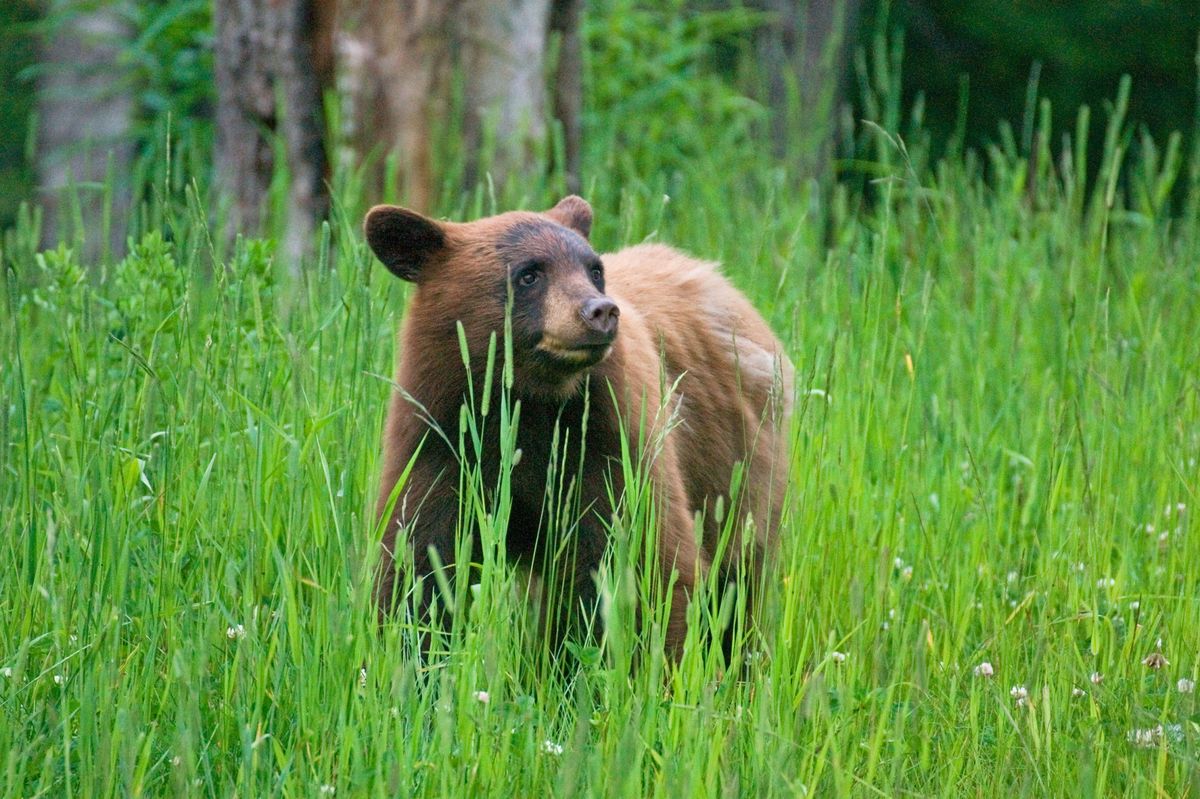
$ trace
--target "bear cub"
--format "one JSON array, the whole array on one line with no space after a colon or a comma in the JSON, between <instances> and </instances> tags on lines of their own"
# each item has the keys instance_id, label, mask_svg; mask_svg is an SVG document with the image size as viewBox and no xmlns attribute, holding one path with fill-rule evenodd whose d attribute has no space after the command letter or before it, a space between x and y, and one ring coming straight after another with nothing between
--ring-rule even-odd
<instances>
[{"instance_id":1,"label":"bear cub","mask_svg":"<svg viewBox=\"0 0 1200 799\"><path fill-rule=\"evenodd\" d=\"M490 337L498 339L492 408L500 398L506 318L509 314L513 399L521 401L516 443L522 454L511 472L512 510L505 544L509 556L528 565L535 576L557 575L550 608L543 608L547 634L557 641L581 616L593 620L598 593L594 577L607 548L613 514L623 494L622 438L650 477L657 522L655 550L664 585L672 585L665 645L677 657L686 635L686 609L694 584L714 567L723 581L743 576L752 587L774 545L787 478L787 440L793 371L782 346L750 303L715 268L666 246L646 243L601 256L588 244L593 211L581 197L569 196L545 212L511 212L467 223L440 222L398 206L376 206L365 217L365 235L371 250L393 274L416 285L399 333L397 371L383 438L383 464L377 516L384 523L376 595L382 617L406 598L397 595L403 569L428 578L437 563L453 569L460 503L458 477L463 458L477 458L487 486L495 485L500 447L495 423L481 453L456 452L462 405L471 400L457 329L462 324L476 394L484 387ZM561 532L548 522L547 498L573 479L579 515ZM427 579L416 612L427 618L436 593L434 580ZM732 515L734 531L719 562L714 562L722 532ZM546 477L569 462L572 475L548 487ZM737 471L741 476L735 496L729 496ZM704 524L697 542L697 514ZM399 492L396 484L412 463Z\"/></svg>"}]
</instances>

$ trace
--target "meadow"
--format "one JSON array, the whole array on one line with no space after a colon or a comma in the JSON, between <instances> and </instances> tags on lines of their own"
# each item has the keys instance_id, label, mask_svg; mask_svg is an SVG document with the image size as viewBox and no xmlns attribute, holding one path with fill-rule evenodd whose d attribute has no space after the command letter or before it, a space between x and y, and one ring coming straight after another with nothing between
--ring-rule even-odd
<instances>
[{"instance_id":1,"label":"meadow","mask_svg":"<svg viewBox=\"0 0 1200 799\"><path fill-rule=\"evenodd\" d=\"M406 288L371 259L358 226L368 198L359 172L337 176L335 214L304 270L282 262L274 238L221 243L187 158L164 159L135 220L128 256L81 263L83 230L54 250L39 250L34 208L3 239L3 321L0 327L0 747L3 797L214 796L1184 796L1200 794L1200 541L1200 155L1141 137L1123 116L1125 85L1108 111L1053 130L1047 105L1026 120L1028 135L934 162L891 105L865 133L873 156L840 166L851 179L821 191L744 150L744 131L676 126L643 148L682 148L666 171L645 168L649 156L621 138L621 116L645 113L636 94L611 110L613 135L592 145L587 195L597 209L593 241L602 251L653 238L718 261L773 325L797 367L790 491L761 625L742 633L731 663L698 631L679 665L657 656L654 624L637 639L629 579L653 518L634 507L614 532L613 568L603 579L612 634L599 646L575 647L566 670L540 645L499 544L504 487L464 513L482 542L471 577L459 581L453 628L433 657L420 660L403 619L377 629L370 592L379 437ZM482 187L441 210L455 220L516 207L549 208L564 192L552 174L528 186ZM694 630L730 622L730 608L694 602ZM1088 125L1107 129L1098 169L1087 169Z\"/></svg>"}]
</instances>

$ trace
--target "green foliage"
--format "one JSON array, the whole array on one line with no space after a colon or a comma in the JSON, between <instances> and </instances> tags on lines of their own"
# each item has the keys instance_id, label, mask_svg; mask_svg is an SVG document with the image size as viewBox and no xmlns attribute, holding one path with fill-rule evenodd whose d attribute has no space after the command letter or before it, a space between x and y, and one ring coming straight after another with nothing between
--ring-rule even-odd
<instances>
[{"instance_id":1,"label":"green foliage","mask_svg":"<svg viewBox=\"0 0 1200 799\"><path fill-rule=\"evenodd\" d=\"M5 109L0 119L0 230L14 222L20 200L28 196L32 181L26 150L28 142L28 121L33 108L33 94L29 80L20 80L17 76L27 69L35 58L33 42L25 30L34 17L34 3L13 1L0 4L0 108Z\"/></svg>"},{"instance_id":2,"label":"green foliage","mask_svg":"<svg viewBox=\"0 0 1200 799\"><path fill-rule=\"evenodd\" d=\"M191 125L204 125L200 132L210 136L206 115L215 100L212 82L212 5L204 0L157 0L129 4L127 14L136 35L123 48L122 58L137 88L139 104L147 120L170 114L180 132L187 131Z\"/></svg>"},{"instance_id":3,"label":"green foliage","mask_svg":"<svg viewBox=\"0 0 1200 799\"><path fill-rule=\"evenodd\" d=\"M602 169L660 175L695 169L699 163L734 171L759 160L758 146L753 139L754 124L765 111L712 68L714 49L728 37L748 31L762 23L762 16L740 8L698 11L682 0L657 5L629 0L607 0L589 6L585 27L587 61L585 143L591 163ZM738 160L718 164L711 159L715 151Z\"/></svg>"},{"instance_id":4,"label":"green foliage","mask_svg":"<svg viewBox=\"0 0 1200 799\"><path fill-rule=\"evenodd\" d=\"M166 159L165 144L197 149L206 156L211 149L213 136L212 113L215 103L212 56L212 4L210 0L140 0L123 4L123 11L134 34L123 44L119 67L133 87L138 111L133 133L138 143L139 167L143 180L148 180L154 167ZM164 126L169 124L170 137L164 135Z\"/></svg>"},{"instance_id":5,"label":"green foliage","mask_svg":"<svg viewBox=\"0 0 1200 799\"><path fill-rule=\"evenodd\" d=\"M907 33L903 68L906 100L910 102L920 93L926 98L928 123L936 141L946 141L961 124L968 145L977 146L996 140L1003 122L1023 120L1022 148L1028 152L1037 108L1029 100L1030 83L1035 97L1047 97L1055 109L1071 111L1085 104L1098 107L1111 93L1123 74L1133 76L1130 116L1162 140L1173 130L1194 134L1197 108L1195 90L1196 56L1200 42L1200 4L1172 0L1059 0L1055 2L996 3L989 0L923 0L903 3L875 2L876 14ZM968 94L966 117L960 120L959 97L965 87ZM1091 142L1097 151L1101 141Z\"/></svg>"}]
</instances>

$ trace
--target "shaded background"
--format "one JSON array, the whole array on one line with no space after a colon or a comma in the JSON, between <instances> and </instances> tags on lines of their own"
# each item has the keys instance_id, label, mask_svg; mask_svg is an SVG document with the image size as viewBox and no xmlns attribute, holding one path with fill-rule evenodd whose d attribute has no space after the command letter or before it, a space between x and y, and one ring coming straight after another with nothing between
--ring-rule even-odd
<instances>
[{"instance_id":1,"label":"shaded background","mask_svg":"<svg viewBox=\"0 0 1200 799\"><path fill-rule=\"evenodd\" d=\"M329 212L329 187L358 167L369 199L387 197L420 207L452 209L489 177L495 184L548 179L571 191L593 189L615 170L650 180L702 162L714 139L766 153L803 185L868 179L879 157L862 119L905 137L926 163L962 149L1032 151L1038 100L1048 100L1055 131L1074 131L1079 106L1092 108L1087 162L1096 170L1104 119L1123 75L1131 76L1129 146L1138 148L1144 134L1161 146L1178 130L1183 153L1194 146L1197 128L1197 56L1200 4L1157 0L850 0L761 0L757 2L581 0L457 1L425 20L410 2L191 0L99 3L86 0L21 0L0 5L0 100L0 229L16 224L22 203L44 205L42 244L73 238L100 258L120 251L140 202L169 180L193 182L220 217L225 233L278 234L299 257L311 246L313 230ZM723 164L725 175L747 165Z\"/></svg>"}]
</instances>

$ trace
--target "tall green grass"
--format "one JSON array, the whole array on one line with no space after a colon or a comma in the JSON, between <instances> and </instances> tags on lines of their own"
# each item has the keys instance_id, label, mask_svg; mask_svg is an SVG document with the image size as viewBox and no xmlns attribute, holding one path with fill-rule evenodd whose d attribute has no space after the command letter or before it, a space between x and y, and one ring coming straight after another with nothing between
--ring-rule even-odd
<instances>
[{"instance_id":1,"label":"tall green grass","mask_svg":"<svg viewBox=\"0 0 1200 799\"><path fill-rule=\"evenodd\" d=\"M640 642L630 624L614 623L602 645L577 647L566 670L540 644L519 577L503 559L504 500L472 499L463 523L480 532L468 578L453 585L455 619L434 658L417 659L411 625L400 619L377 631L370 590L379 438L405 287L372 262L357 230L363 198L353 175L337 175L338 202L310 268L294 282L271 240L242 240L230 252L214 240L197 184L165 163L159 191L136 218L133 252L117 264L82 264L69 246L39 253L33 212L4 237L0 388L0 746L3 796L462 796L1193 795L1200 791L1200 709L1189 685L1200 676L1200 217L1200 159L1182 157L1180 142L1132 144L1122 90L1110 111L1102 172L1089 180L1080 148L1093 119L1081 113L1062 146L1044 106L1026 146L1004 136L993 150L931 165L884 120L868 133L877 158L843 167L873 176L823 197L726 141L665 173L644 164L590 156L599 249L655 238L716 259L772 322L797 366L791 491L760 627L735 648L733 669L698 635L678 668L658 656L653 624ZM628 621L644 600L630 590L654 521L644 496L629 499L604 583L609 620ZM460 217L558 200L551 179L543 186L486 188L446 210ZM693 605L698 630L723 613L716 600ZM520 423L493 408L483 436ZM745 169L716 171L724 157Z\"/></svg>"}]
</instances>

